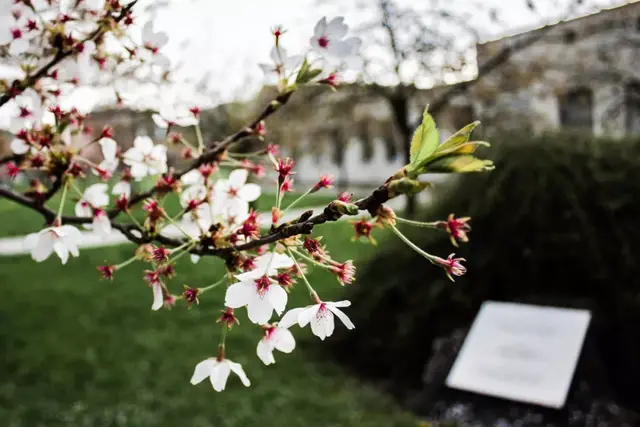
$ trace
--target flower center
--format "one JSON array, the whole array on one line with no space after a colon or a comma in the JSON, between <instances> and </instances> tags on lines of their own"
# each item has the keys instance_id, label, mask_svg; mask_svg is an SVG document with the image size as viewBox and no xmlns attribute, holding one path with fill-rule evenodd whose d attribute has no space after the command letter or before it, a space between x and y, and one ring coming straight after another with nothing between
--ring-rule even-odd
<instances>
[{"instance_id":1,"label":"flower center","mask_svg":"<svg viewBox=\"0 0 640 427\"><path fill-rule=\"evenodd\" d=\"M30 117L32 114L32 113L28 108L24 107L20 107L20 115L18 115L22 118Z\"/></svg>"},{"instance_id":2,"label":"flower center","mask_svg":"<svg viewBox=\"0 0 640 427\"><path fill-rule=\"evenodd\" d=\"M319 46L323 48L327 48L329 44L329 40L327 37L323 36L319 38L318 41Z\"/></svg>"},{"instance_id":3,"label":"flower center","mask_svg":"<svg viewBox=\"0 0 640 427\"><path fill-rule=\"evenodd\" d=\"M237 197L238 193L238 189L231 187L228 191L228 195L232 197Z\"/></svg>"},{"instance_id":4,"label":"flower center","mask_svg":"<svg viewBox=\"0 0 640 427\"><path fill-rule=\"evenodd\" d=\"M325 303L320 303L320 306L317 312L316 317L319 320L324 319L328 314L328 310Z\"/></svg>"},{"instance_id":5,"label":"flower center","mask_svg":"<svg viewBox=\"0 0 640 427\"><path fill-rule=\"evenodd\" d=\"M255 281L256 287L256 289L259 295L264 295L268 290L270 286L270 279L265 275Z\"/></svg>"},{"instance_id":6,"label":"flower center","mask_svg":"<svg viewBox=\"0 0 640 427\"><path fill-rule=\"evenodd\" d=\"M22 32L19 28L15 28L11 30L11 34L13 39L18 39L22 37Z\"/></svg>"}]
</instances>

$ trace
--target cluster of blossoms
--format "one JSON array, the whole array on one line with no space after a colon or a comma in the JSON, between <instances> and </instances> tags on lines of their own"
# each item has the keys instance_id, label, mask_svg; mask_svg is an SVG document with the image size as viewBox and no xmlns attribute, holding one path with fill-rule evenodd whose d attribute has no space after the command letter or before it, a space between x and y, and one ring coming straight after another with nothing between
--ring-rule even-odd
<instances>
[{"instance_id":1,"label":"cluster of blossoms","mask_svg":"<svg viewBox=\"0 0 640 427\"><path fill-rule=\"evenodd\" d=\"M426 112L412 144L412 161L367 197L353 202L349 193L341 193L319 215L309 211L297 214L291 209L311 193L332 188L333 178L327 175L285 207L283 194L292 190L295 160L280 156L278 146L268 142L265 120L279 109L302 85L326 85L334 89L339 85L338 69L356 59L361 40L346 37L348 29L342 18L318 21L306 53L289 56L281 41L285 32L280 26L273 30L272 64L260 64L267 77L277 80L277 96L254 121L221 141L204 141L200 127L200 107L191 105L163 108L152 116L155 123L166 130L166 140L157 143L145 135L130 141L119 141L110 126L97 131L88 126L89 113L60 106L59 97L79 84L88 73L115 73L122 64L166 66L168 59L160 53L168 38L148 24L143 27L141 43L134 45L125 34L134 21L133 2L124 4L117 0L60 2L54 12L26 0L18 1L10 19L11 37L0 38L0 48L19 61L25 74L15 80L0 82L0 108L11 109L12 155L0 160L9 176L28 175L31 183L24 191L0 189L0 195L41 213L49 225L24 239L34 260L41 263L55 252L64 265L71 256L77 257L83 236L78 225L105 239L119 232L138 245L132 257L120 264L97 267L104 279L113 280L118 271L137 261L147 266L142 279L150 288L151 310L170 308L183 300L187 307L200 304L203 294L224 288L224 306L220 308L221 338L216 355L197 364L191 380L194 385L208 378L216 391L223 390L232 371L246 387L251 384L241 365L226 358L226 333L239 323L238 310L245 310L249 321L262 331L255 353L266 366L275 363L274 350L289 354L296 346L290 327L308 327L322 341L334 333L335 317L349 330L355 326L341 309L351 306L349 301L324 301L306 277L309 268L323 269L343 286L354 283L356 270L352 260L334 260L321 238L309 237L315 226L366 211L374 218L353 220L355 239L373 242L373 227L387 228L430 261L443 269L450 278L464 274L463 260L452 255L445 259L424 252L398 231L397 223L446 230L454 243L467 241L468 217L428 223L399 218L383 203L400 195L417 193L427 186L416 178L427 171L471 172L490 169L491 165L470 155L481 142L468 141L475 124L467 126L441 145ZM226 273L210 286L174 288L173 281L177 274L177 260L187 254L194 264L203 256L217 256L225 261ZM263 193L258 181L266 178L275 183L275 200L269 215L261 215L252 205ZM288 296L298 282L303 284L310 297L310 306L287 308ZM231 148L249 138L260 141L264 148L252 153L232 152ZM168 165L168 146L181 146L183 169ZM106 50L106 40L119 41L122 50L114 52ZM65 204L71 197L75 202L74 216L65 215ZM196 139L191 141L179 131L193 127ZM88 155L92 149L99 151L99 161ZM171 199L177 206L172 213L169 208ZM57 199L56 210L48 207Z\"/></svg>"}]
</instances>

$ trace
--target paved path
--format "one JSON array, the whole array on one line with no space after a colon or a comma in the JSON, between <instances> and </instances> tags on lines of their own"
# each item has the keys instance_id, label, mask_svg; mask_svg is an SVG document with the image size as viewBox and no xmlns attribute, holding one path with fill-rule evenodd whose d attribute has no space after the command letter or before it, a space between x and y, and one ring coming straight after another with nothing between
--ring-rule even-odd
<instances>
[{"instance_id":1,"label":"paved path","mask_svg":"<svg viewBox=\"0 0 640 427\"><path fill-rule=\"evenodd\" d=\"M125 236L115 229L107 239L103 238L91 231L82 231L82 237L78 245L79 248L91 248L111 246L127 243L129 243ZM24 245L24 236L17 236L0 239L0 256L8 256L28 253L29 252ZM283 216L283 220L287 221L296 218L304 212L310 209L317 213L321 212L324 206L315 206L317 207L294 209ZM171 225L162 230L162 234L168 237L179 237L183 234L173 226ZM397 209L404 205L404 199L399 198L386 203L393 209ZM264 214L259 219L261 226L266 227L270 226L270 215ZM343 217L342 219L349 218L354 217Z\"/></svg>"}]
</instances>

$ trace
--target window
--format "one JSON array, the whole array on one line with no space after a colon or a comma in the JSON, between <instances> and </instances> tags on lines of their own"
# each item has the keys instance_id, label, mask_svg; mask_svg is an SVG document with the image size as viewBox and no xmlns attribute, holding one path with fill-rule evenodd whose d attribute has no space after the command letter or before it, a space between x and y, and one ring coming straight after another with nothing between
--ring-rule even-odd
<instances>
[{"instance_id":1,"label":"window","mask_svg":"<svg viewBox=\"0 0 640 427\"><path fill-rule=\"evenodd\" d=\"M626 129L629 134L640 134L640 82L634 82L627 85L625 89L625 99L626 121Z\"/></svg>"},{"instance_id":2,"label":"window","mask_svg":"<svg viewBox=\"0 0 640 427\"><path fill-rule=\"evenodd\" d=\"M592 131L593 127L593 94L590 88L580 87L569 91L559 100L560 110L560 120L563 127L588 131Z\"/></svg>"}]
</instances>

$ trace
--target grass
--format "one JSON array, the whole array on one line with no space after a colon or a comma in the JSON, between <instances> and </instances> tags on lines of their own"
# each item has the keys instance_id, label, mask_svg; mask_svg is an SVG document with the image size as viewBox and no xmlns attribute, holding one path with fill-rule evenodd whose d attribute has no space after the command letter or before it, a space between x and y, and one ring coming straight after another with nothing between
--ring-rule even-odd
<instances>
[{"instance_id":1,"label":"grass","mask_svg":"<svg viewBox=\"0 0 640 427\"><path fill-rule=\"evenodd\" d=\"M242 363L253 384L248 390L232 375L225 392L215 393L206 381L195 387L188 383L195 364L216 352L220 328L216 322L224 293L213 291L202 296L200 305L188 311L182 303L170 311L151 312L151 290L141 280L142 265L134 264L118 272L113 282L100 281L95 265L121 262L131 256L133 245L82 251L80 258L71 260L65 267L54 257L40 264L32 262L28 256L0 258L0 281L4 284L0 307L0 419L6 427L59 426L193 427L310 426L415 426L418 422L377 390L350 377L321 351L322 343L306 329L293 328L298 348L291 354L275 353L277 364L267 367L257 358L254 351L262 332L247 320L245 310L238 310L241 324L230 332L227 339L227 355L232 360ZM355 258L360 267L376 250L370 245L348 242L352 232L346 222L319 227L336 259ZM224 273L221 264L217 259L204 259L194 267L187 259L176 266L180 276L169 285L177 293L184 282L195 287L212 283ZM333 277L323 271L312 270L309 278L324 299L340 299L341 289ZM288 307L306 305L309 301L304 285L300 283L292 290Z\"/></svg>"}]
</instances>

